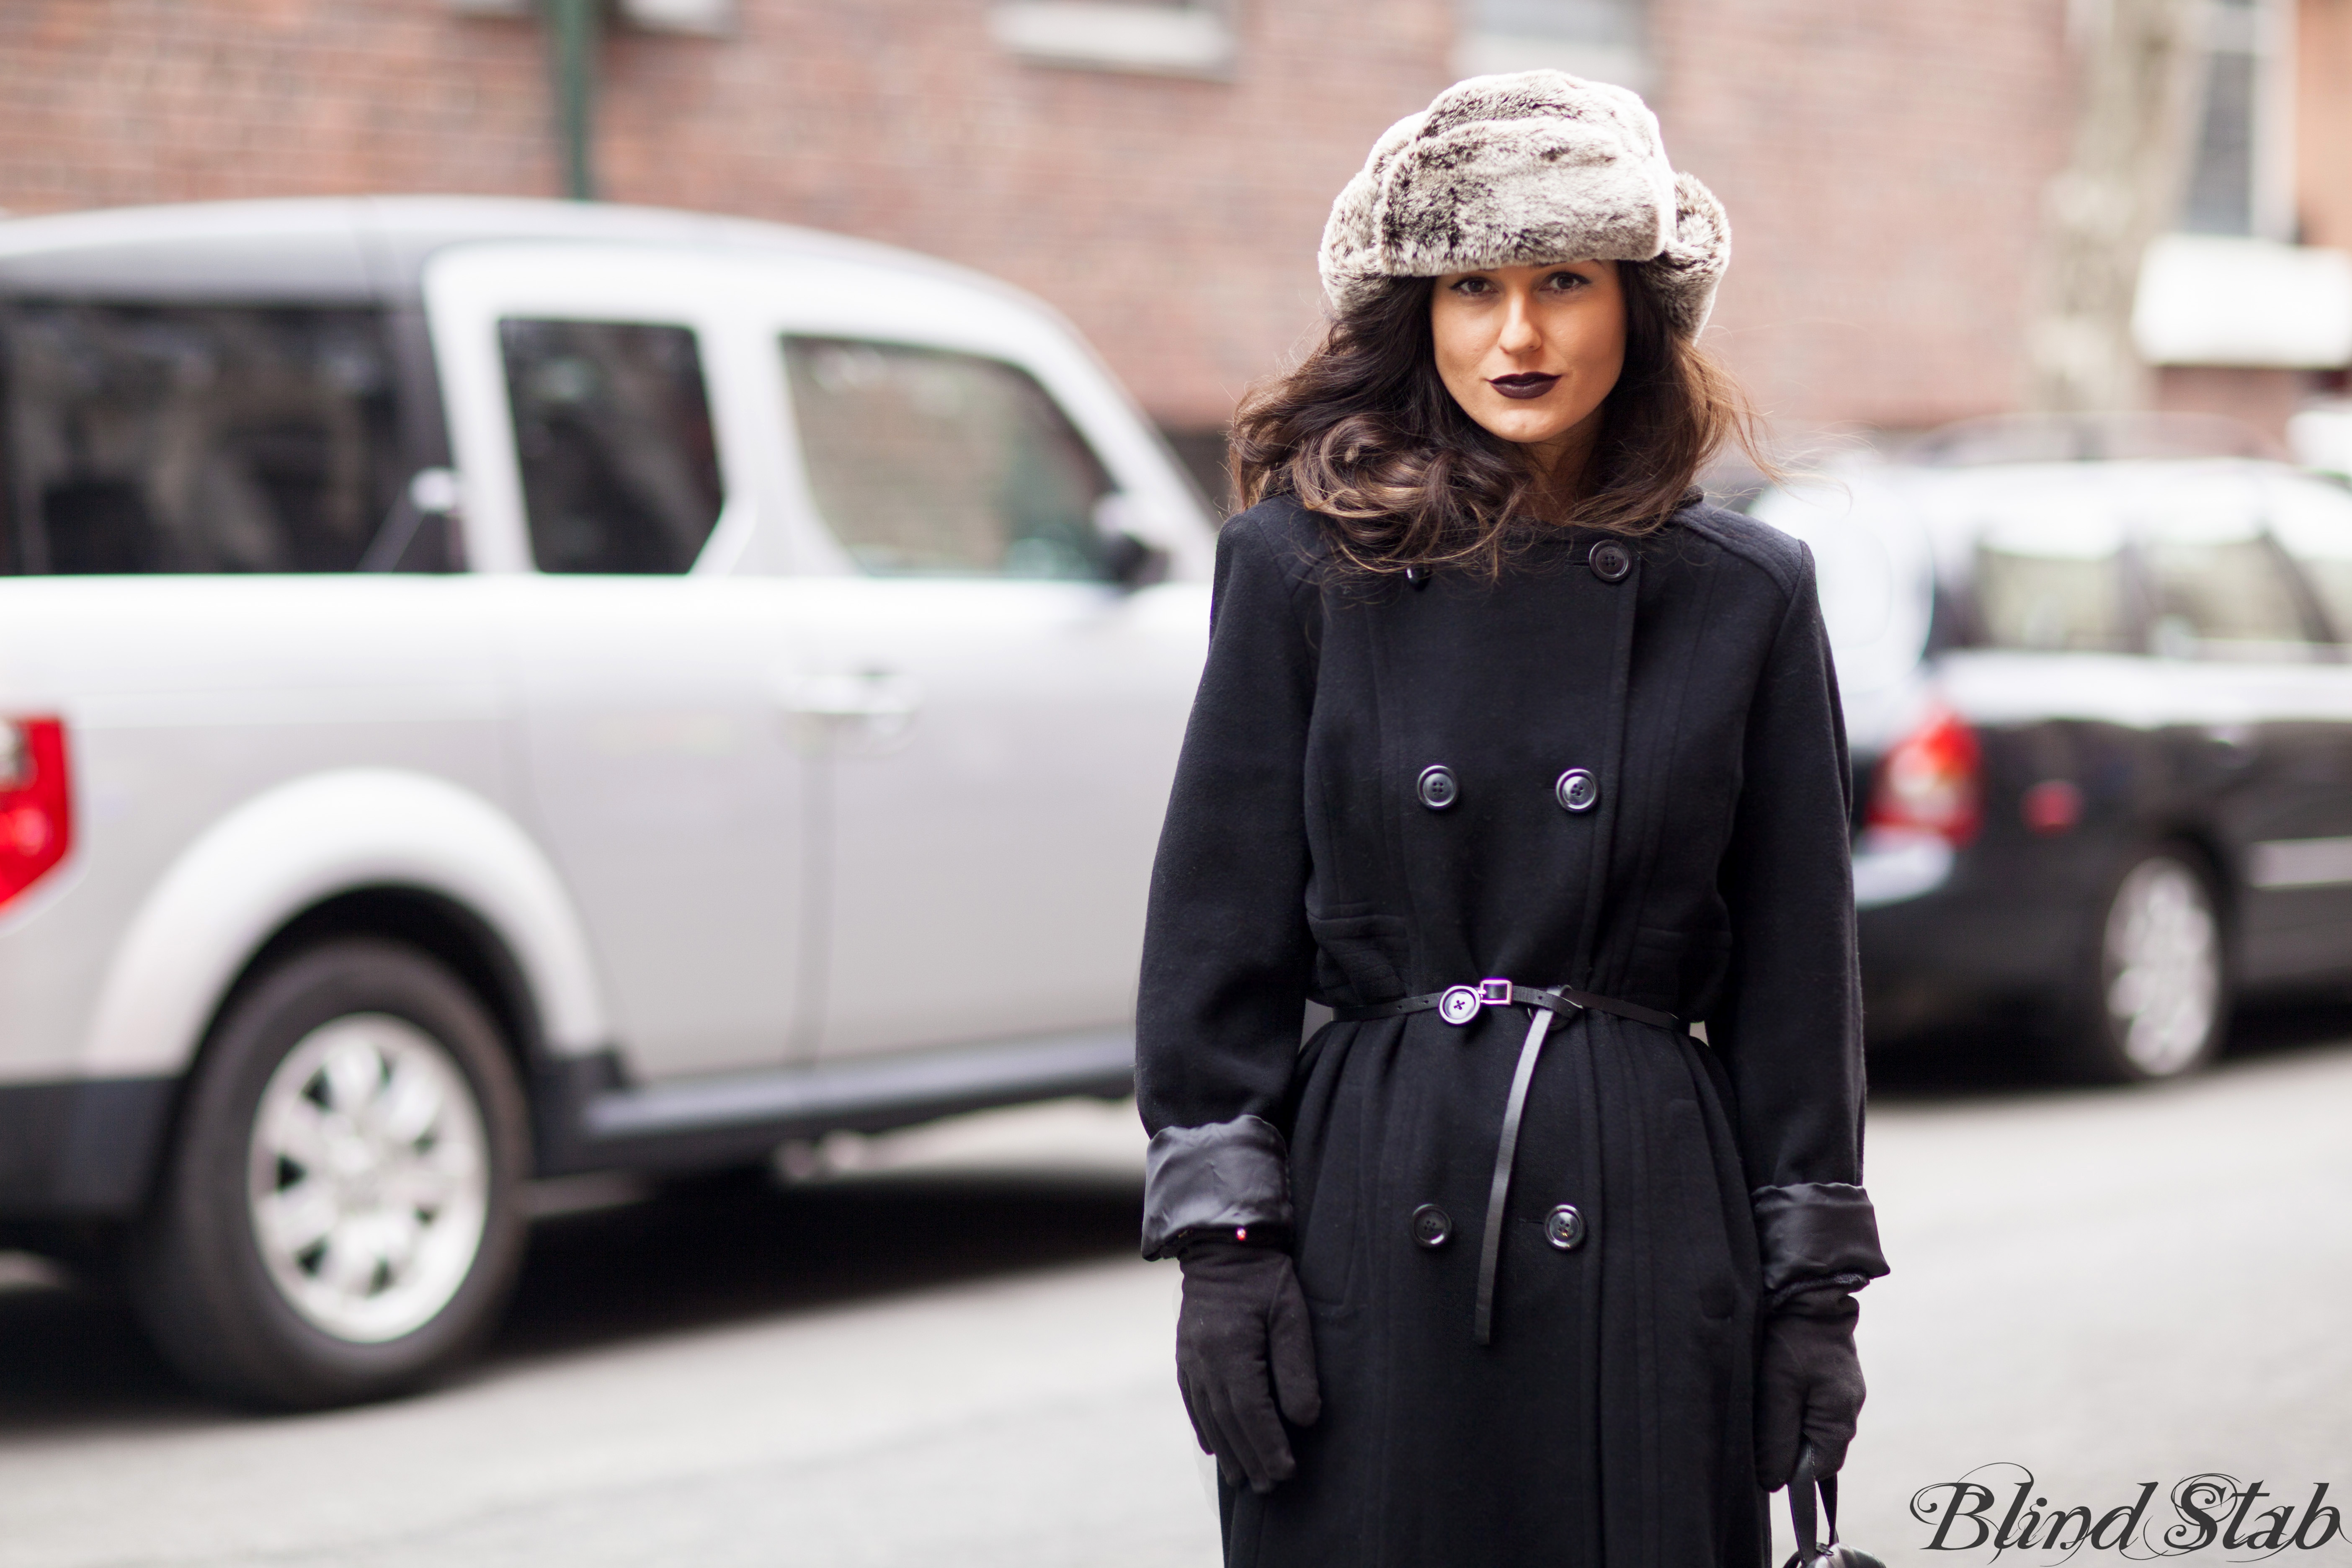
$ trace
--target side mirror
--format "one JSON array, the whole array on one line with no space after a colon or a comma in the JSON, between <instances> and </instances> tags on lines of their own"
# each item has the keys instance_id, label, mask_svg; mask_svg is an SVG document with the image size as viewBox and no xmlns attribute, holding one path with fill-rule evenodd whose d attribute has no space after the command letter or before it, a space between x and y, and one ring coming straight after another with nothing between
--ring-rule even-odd
<instances>
[{"instance_id":1,"label":"side mirror","mask_svg":"<svg viewBox=\"0 0 2352 1568\"><path fill-rule=\"evenodd\" d=\"M1129 591L1149 586L1164 579L1171 563L1168 552L1141 537L1136 526L1139 510L1133 499L1122 492L1113 491L1104 495L1094 504L1093 520L1102 540L1102 562L1107 580Z\"/></svg>"},{"instance_id":2,"label":"side mirror","mask_svg":"<svg viewBox=\"0 0 2352 1568\"><path fill-rule=\"evenodd\" d=\"M1132 591L1154 584L1165 579L1171 559L1167 552L1124 531L1105 541L1104 563L1108 581Z\"/></svg>"}]
</instances>

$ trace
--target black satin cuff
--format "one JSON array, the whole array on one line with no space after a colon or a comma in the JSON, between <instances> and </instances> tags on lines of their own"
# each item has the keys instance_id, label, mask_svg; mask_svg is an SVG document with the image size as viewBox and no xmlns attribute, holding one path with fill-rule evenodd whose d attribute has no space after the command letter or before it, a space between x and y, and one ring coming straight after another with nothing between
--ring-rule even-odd
<instances>
[{"instance_id":1,"label":"black satin cuff","mask_svg":"<svg viewBox=\"0 0 2352 1568\"><path fill-rule=\"evenodd\" d=\"M1191 1128L1166 1127L1152 1137L1147 1154L1142 1251L1147 1259L1172 1256L1177 1237L1191 1229L1289 1226L1294 1217L1287 1185L1286 1146L1278 1130L1259 1117L1244 1116L1227 1122Z\"/></svg>"},{"instance_id":2,"label":"black satin cuff","mask_svg":"<svg viewBox=\"0 0 2352 1568\"><path fill-rule=\"evenodd\" d=\"M1833 1320L1856 1310L1852 1300L1853 1292L1868 1283L1867 1278L1857 1273L1801 1279L1767 1294L1760 1306L1766 1317L1786 1315Z\"/></svg>"},{"instance_id":3,"label":"black satin cuff","mask_svg":"<svg viewBox=\"0 0 2352 1568\"><path fill-rule=\"evenodd\" d=\"M1864 1188L1847 1184L1825 1183L1758 1188L1751 1194L1762 1259L1764 1289L1768 1298L1780 1298L1810 1284L1844 1283L1854 1289L1889 1271L1880 1249L1874 1208Z\"/></svg>"}]
</instances>

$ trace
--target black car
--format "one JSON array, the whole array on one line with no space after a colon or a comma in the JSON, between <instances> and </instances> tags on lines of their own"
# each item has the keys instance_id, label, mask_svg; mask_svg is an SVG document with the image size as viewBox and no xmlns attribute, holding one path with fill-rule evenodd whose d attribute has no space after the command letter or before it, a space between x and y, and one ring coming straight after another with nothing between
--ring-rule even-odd
<instances>
[{"instance_id":1,"label":"black car","mask_svg":"<svg viewBox=\"0 0 2352 1568\"><path fill-rule=\"evenodd\" d=\"M2137 456L2180 449L2183 429L2158 421L2089 421L1960 430L1897 462L1861 464L1763 492L1752 511L1812 546L1844 698L1855 770L1855 876L1869 1034L1875 1048L2004 1017L2029 1022L2063 1069L2108 1081L2167 1078L2195 1070L2213 1056L2238 998L2338 989L2352 979L2352 492L2281 463L2244 455Z\"/></svg>"}]
</instances>

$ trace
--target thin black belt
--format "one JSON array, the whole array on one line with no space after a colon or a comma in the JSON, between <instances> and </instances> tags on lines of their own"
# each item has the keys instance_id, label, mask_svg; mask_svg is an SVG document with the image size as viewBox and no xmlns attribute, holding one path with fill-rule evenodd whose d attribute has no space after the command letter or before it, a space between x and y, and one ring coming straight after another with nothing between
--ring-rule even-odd
<instances>
[{"instance_id":1,"label":"thin black belt","mask_svg":"<svg viewBox=\"0 0 2352 1568\"><path fill-rule=\"evenodd\" d=\"M1365 1021L1436 1009L1449 1025L1466 1025L1485 1006L1517 1005L1563 1012L1591 1009L1663 1027L1681 1028L1684 1022L1674 1015L1565 986L1545 990L1518 985L1507 979L1488 978L1474 985L1456 985L1441 991L1360 1006L1334 1009L1333 1016L1339 1021Z\"/></svg>"},{"instance_id":2,"label":"thin black belt","mask_svg":"<svg viewBox=\"0 0 2352 1568\"><path fill-rule=\"evenodd\" d=\"M1495 1279L1514 1161L1526 1100L1534 1070L1554 1016L1592 1009L1666 1028L1680 1028L1683 1022L1673 1015L1564 986L1541 989L1520 986L1504 978L1487 978L1480 983L1365 1006L1333 1009L1336 1021L1367 1021L1435 1009L1449 1025L1465 1026L1487 1006L1525 1005L1531 1009L1530 1025L1517 1062L1500 1131L1481 1247L1473 1335L1481 1345L1491 1342Z\"/></svg>"}]
</instances>

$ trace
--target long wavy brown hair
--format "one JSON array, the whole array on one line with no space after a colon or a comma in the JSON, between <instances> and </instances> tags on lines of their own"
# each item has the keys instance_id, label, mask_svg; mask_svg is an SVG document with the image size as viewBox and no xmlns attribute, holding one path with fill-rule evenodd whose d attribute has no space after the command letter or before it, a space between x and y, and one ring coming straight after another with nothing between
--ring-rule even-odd
<instances>
[{"instance_id":1,"label":"long wavy brown hair","mask_svg":"<svg viewBox=\"0 0 2352 1568\"><path fill-rule=\"evenodd\" d=\"M1522 448L1477 426L1444 386L1435 365L1430 317L1434 279L1397 279L1331 321L1322 340L1295 368L1253 390L1236 414L1230 437L1231 465L1243 506L1286 493L1319 515L1338 557L1360 572L1381 575L1444 565L1474 565L1496 574L1511 555L1561 522L1635 536L1656 529L1692 498L1697 472L1730 442L1769 476L1776 470L1761 452L1753 411L1733 379L1705 351L1667 331L1646 263L1619 262L1627 324L1624 368L1603 405L1603 425L1579 495L1554 496Z\"/></svg>"}]
</instances>

